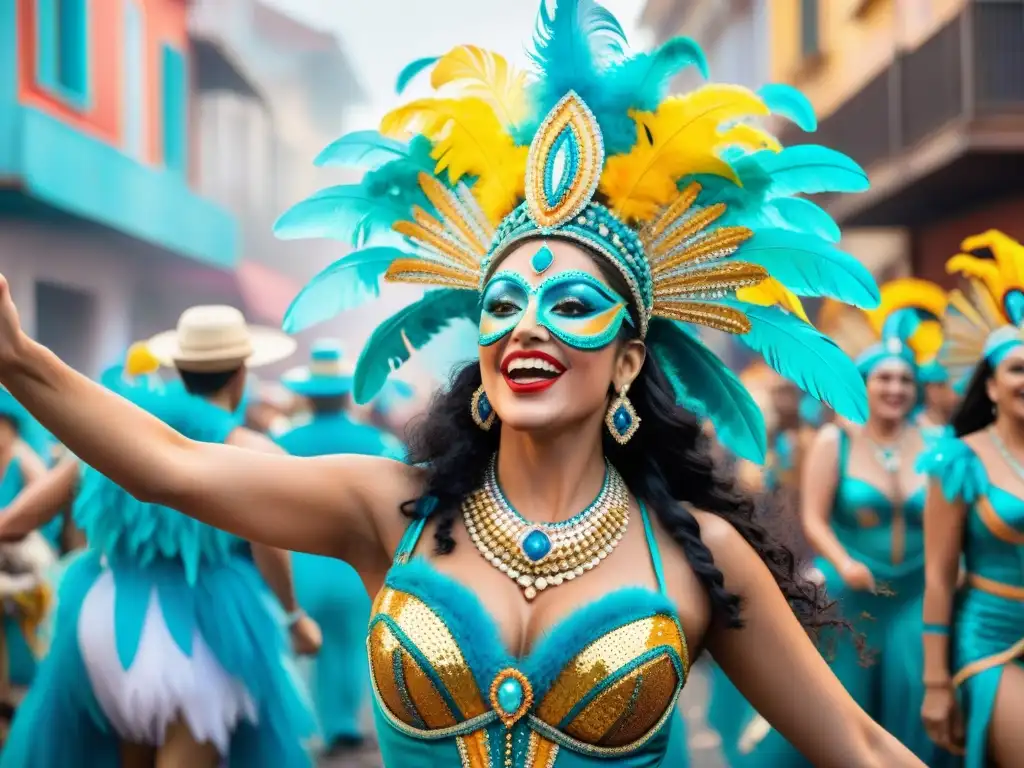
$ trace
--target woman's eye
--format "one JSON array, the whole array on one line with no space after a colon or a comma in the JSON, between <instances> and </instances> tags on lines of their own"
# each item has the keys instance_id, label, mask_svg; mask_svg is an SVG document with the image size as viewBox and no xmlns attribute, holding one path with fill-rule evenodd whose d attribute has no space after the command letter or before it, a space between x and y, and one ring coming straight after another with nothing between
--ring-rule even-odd
<instances>
[{"instance_id":1,"label":"woman's eye","mask_svg":"<svg viewBox=\"0 0 1024 768\"><path fill-rule=\"evenodd\" d=\"M506 299L498 299L489 302L486 309L489 314L500 317L505 317L513 315L521 309L513 302Z\"/></svg>"},{"instance_id":2,"label":"woman's eye","mask_svg":"<svg viewBox=\"0 0 1024 768\"><path fill-rule=\"evenodd\" d=\"M568 297L560 300L553 306L552 311L563 316L574 317L581 316L587 314L591 311L591 307L581 299L574 297Z\"/></svg>"}]
</instances>

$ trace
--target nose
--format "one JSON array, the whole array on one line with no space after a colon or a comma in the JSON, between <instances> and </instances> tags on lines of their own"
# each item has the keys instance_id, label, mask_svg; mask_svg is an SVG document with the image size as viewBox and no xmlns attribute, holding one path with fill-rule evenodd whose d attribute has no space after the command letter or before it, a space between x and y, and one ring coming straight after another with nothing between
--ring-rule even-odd
<instances>
[{"instance_id":1,"label":"nose","mask_svg":"<svg viewBox=\"0 0 1024 768\"><path fill-rule=\"evenodd\" d=\"M511 338L522 346L528 346L532 343L542 343L550 340L550 333L538 321L538 305L535 297L531 297L526 310L518 323L513 330Z\"/></svg>"}]
</instances>

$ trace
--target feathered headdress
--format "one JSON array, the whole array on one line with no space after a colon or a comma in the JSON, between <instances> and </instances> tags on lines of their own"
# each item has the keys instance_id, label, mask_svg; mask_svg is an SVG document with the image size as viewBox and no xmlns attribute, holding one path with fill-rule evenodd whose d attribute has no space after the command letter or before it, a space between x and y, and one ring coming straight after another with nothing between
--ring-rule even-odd
<instances>
[{"instance_id":1,"label":"feathered headdress","mask_svg":"<svg viewBox=\"0 0 1024 768\"><path fill-rule=\"evenodd\" d=\"M966 238L961 244L961 252L947 261L947 272L965 277L964 288L951 292L944 322L945 340L939 358L949 371L954 384L967 381L980 359L985 359L996 366L1009 351L1022 343L1021 326L1024 321L1024 245L996 229L984 233Z\"/></svg>"},{"instance_id":2,"label":"feathered headdress","mask_svg":"<svg viewBox=\"0 0 1024 768\"><path fill-rule=\"evenodd\" d=\"M880 362L894 357L902 359L914 367L919 377L922 367L933 364L942 345L942 319L947 303L947 294L941 287L929 281L915 278L902 278L885 283L880 290L880 303L875 309L859 312L832 301L824 303L818 319L818 327L837 341L847 353L854 357L861 372L865 376Z\"/></svg>"},{"instance_id":3,"label":"feathered headdress","mask_svg":"<svg viewBox=\"0 0 1024 768\"><path fill-rule=\"evenodd\" d=\"M648 53L629 55L619 22L594 0L556 0L553 10L541 4L529 73L520 71L501 56L467 44L441 57L416 60L399 77L399 88L427 70L437 95L401 106L384 117L379 130L342 136L321 154L316 163L366 169L362 183L325 189L288 210L275 225L278 237L333 237L357 248L318 275L296 299L285 318L286 330L303 329L378 294L381 280L437 287L377 327L356 364L354 396L358 403L370 400L393 370L456 317L479 322L480 291L501 258L518 242L537 237L575 241L605 259L629 285L636 329L674 384L680 403L713 422L718 435L738 454L757 461L765 454L762 416L739 381L691 332L694 325L735 333L775 369L853 420L866 416L866 394L850 360L807 322L796 296L825 296L866 308L877 305L877 286L861 263L836 248L838 227L822 209L797 194L860 191L868 187L865 173L845 155L814 145L785 148L752 121L771 113L783 115L807 130L815 129L813 110L797 91L779 84L753 91L730 85L707 85L685 95L667 96L672 77L687 66L707 67L697 44L679 37Z\"/></svg>"}]
</instances>

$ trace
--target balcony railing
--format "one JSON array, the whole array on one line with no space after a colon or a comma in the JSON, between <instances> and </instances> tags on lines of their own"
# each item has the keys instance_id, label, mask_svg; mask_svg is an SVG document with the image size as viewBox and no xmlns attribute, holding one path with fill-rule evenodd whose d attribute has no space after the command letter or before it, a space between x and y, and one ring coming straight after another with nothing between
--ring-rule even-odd
<instances>
[{"instance_id":1,"label":"balcony railing","mask_svg":"<svg viewBox=\"0 0 1024 768\"><path fill-rule=\"evenodd\" d=\"M1008 114L1024 114L1024 2L999 2L975 0L960 14L917 49L900 53L892 64L821 122L815 141L845 151L865 167L900 154L952 124ZM806 140L789 135L786 142Z\"/></svg>"}]
</instances>

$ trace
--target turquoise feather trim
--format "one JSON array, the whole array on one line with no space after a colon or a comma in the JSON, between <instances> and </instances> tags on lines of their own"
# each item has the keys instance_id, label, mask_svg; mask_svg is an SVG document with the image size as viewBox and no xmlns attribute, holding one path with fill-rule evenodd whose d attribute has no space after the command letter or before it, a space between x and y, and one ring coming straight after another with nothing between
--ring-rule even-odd
<instances>
[{"instance_id":1,"label":"turquoise feather trim","mask_svg":"<svg viewBox=\"0 0 1024 768\"><path fill-rule=\"evenodd\" d=\"M771 368L816 399L827 404L838 414L857 423L864 423L868 415L867 396L865 384L854 362L829 338L825 336L812 325L776 306L767 307L732 301L731 305L743 311L751 322L751 331L738 337L746 345L760 354Z\"/></svg>"},{"instance_id":2,"label":"turquoise feather trim","mask_svg":"<svg viewBox=\"0 0 1024 768\"><path fill-rule=\"evenodd\" d=\"M465 318L478 325L480 316L479 295L476 291L457 289L436 289L428 292L418 301L406 307L379 325L366 343L356 364L353 392L354 400L360 404L369 402L381 389L390 374L408 361L412 350L419 349L457 318Z\"/></svg>"},{"instance_id":3,"label":"turquoise feather trim","mask_svg":"<svg viewBox=\"0 0 1024 768\"><path fill-rule=\"evenodd\" d=\"M772 113L786 118L806 132L813 132L817 130L817 118L813 107L808 99L798 90L787 84L768 84L758 89L758 94Z\"/></svg>"},{"instance_id":4,"label":"turquoise feather trim","mask_svg":"<svg viewBox=\"0 0 1024 768\"><path fill-rule=\"evenodd\" d=\"M861 193L869 188L869 181L866 172L853 160L840 152L822 146L812 145L794 145L777 152L766 150L754 153L744 158L756 163L772 180L772 195L777 196L831 192Z\"/></svg>"},{"instance_id":5,"label":"turquoise feather trim","mask_svg":"<svg viewBox=\"0 0 1024 768\"><path fill-rule=\"evenodd\" d=\"M738 456L756 463L763 463L768 448L763 416L750 394L739 380L702 342L683 331L674 322L655 317L651 322L647 339L649 349L673 385L682 406L690 410L699 418L707 418L712 422L718 439Z\"/></svg>"},{"instance_id":6,"label":"turquoise feather trim","mask_svg":"<svg viewBox=\"0 0 1024 768\"><path fill-rule=\"evenodd\" d=\"M409 159L409 145L404 142L381 135L378 131L368 130L346 134L330 144L315 158L314 165L321 167L339 167L368 170L373 170L389 162Z\"/></svg>"},{"instance_id":7,"label":"turquoise feather trim","mask_svg":"<svg viewBox=\"0 0 1024 768\"><path fill-rule=\"evenodd\" d=\"M397 76L395 89L397 94L402 94L405 89L414 78L423 71L433 66L438 61L440 57L436 56L418 58L405 66Z\"/></svg>"},{"instance_id":8,"label":"turquoise feather trim","mask_svg":"<svg viewBox=\"0 0 1024 768\"><path fill-rule=\"evenodd\" d=\"M919 458L916 467L918 472L940 482L944 496L951 502L961 500L970 504L989 493L990 482L983 464L970 447L963 441L947 432L936 440Z\"/></svg>"},{"instance_id":9,"label":"turquoise feather trim","mask_svg":"<svg viewBox=\"0 0 1024 768\"><path fill-rule=\"evenodd\" d=\"M841 238L840 228L829 214L817 204L804 198L780 198L766 202L765 209L767 215L776 219L775 224L783 228L815 235L831 243L838 243Z\"/></svg>"},{"instance_id":10,"label":"turquoise feather trim","mask_svg":"<svg viewBox=\"0 0 1024 768\"><path fill-rule=\"evenodd\" d=\"M777 280L798 296L829 297L863 309L876 308L880 301L878 286L867 268L851 256L818 237L779 229L761 229L738 250L734 259L763 266Z\"/></svg>"},{"instance_id":11,"label":"turquoise feather trim","mask_svg":"<svg viewBox=\"0 0 1024 768\"><path fill-rule=\"evenodd\" d=\"M348 254L330 265L309 281L292 302L285 314L282 326L287 333L296 333L330 319L342 311L353 309L379 296L381 280L394 260L400 258L411 258L410 254L391 247L371 247Z\"/></svg>"}]
</instances>

